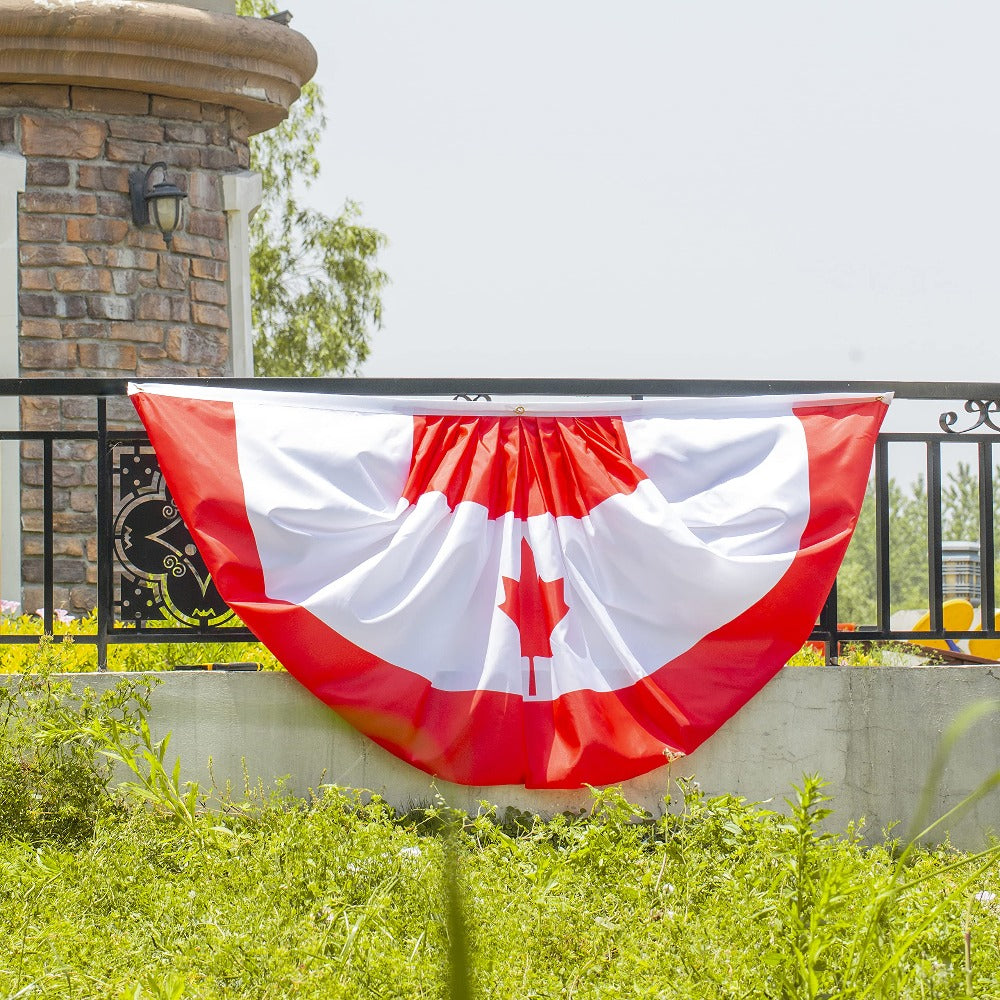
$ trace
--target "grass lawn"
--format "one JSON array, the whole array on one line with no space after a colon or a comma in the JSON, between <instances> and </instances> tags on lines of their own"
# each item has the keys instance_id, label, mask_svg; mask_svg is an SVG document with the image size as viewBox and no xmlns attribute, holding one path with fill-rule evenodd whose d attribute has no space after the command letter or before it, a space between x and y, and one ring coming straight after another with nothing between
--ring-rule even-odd
<instances>
[{"instance_id":1,"label":"grass lawn","mask_svg":"<svg viewBox=\"0 0 1000 1000\"><path fill-rule=\"evenodd\" d=\"M133 679L102 695L77 693L42 670L0 692L0 998L275 998L296 997L607 998L1000 998L1000 845L973 856L944 847L863 846L850 827L837 836L823 831L828 806L820 779L805 776L786 815L730 797L708 799L689 786L677 811L654 819L631 805L614 789L596 792L586 813L544 820L522 814L459 814L441 802L402 814L363 794L324 786L304 801L253 787L223 794L186 784L165 743L144 724L150 691ZM110 778L110 754L132 778L126 785Z\"/></svg>"}]
</instances>

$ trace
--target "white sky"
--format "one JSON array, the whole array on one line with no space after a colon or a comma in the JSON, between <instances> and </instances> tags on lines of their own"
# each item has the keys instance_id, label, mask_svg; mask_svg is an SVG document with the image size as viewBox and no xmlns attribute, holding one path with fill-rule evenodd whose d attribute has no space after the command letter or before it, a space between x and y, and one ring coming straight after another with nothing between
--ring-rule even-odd
<instances>
[{"instance_id":1,"label":"white sky","mask_svg":"<svg viewBox=\"0 0 1000 1000\"><path fill-rule=\"evenodd\" d=\"M332 215L348 196L362 203L365 221L387 233L385 321L363 375L868 378L985 380L999 378L1000 174L1000 6L991 0L787 2L524 0L287 0L294 24L317 48L329 124L321 151L322 177L309 199Z\"/></svg>"}]
</instances>

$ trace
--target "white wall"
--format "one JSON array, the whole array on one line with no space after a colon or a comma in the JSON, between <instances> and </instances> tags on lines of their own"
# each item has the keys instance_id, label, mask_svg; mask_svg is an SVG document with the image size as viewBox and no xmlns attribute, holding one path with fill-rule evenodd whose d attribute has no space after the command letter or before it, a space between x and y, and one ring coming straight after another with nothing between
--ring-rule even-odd
<instances>
[{"instance_id":1,"label":"white wall","mask_svg":"<svg viewBox=\"0 0 1000 1000\"><path fill-rule=\"evenodd\" d=\"M18 194L25 190L26 160L20 154L4 151L0 155L0 378L15 378L19 376L18 239ZM21 595L20 466L18 441L0 442L0 567L0 598L20 602ZM0 429L16 431L19 427L19 401L17 397L0 398Z\"/></svg>"},{"instance_id":2,"label":"white wall","mask_svg":"<svg viewBox=\"0 0 1000 1000\"><path fill-rule=\"evenodd\" d=\"M832 826L841 830L850 820L865 817L869 839L880 839L881 830L899 822L904 828L916 810L936 748L949 723L971 704L1000 698L1000 667L826 668L788 668L693 755L624 785L627 797L658 813L674 778L693 776L707 794L734 793L752 801L772 800L777 809L805 773L818 773L831 781L835 811ZM172 731L170 758L181 757L186 777L207 782L210 756L217 781L243 787L243 759L252 779L270 783L287 775L291 789L300 793L323 782L374 790L398 807L429 802L437 792L450 804L475 812L481 800L547 813L587 806L587 791L528 791L519 787L466 788L438 781L401 762L350 728L288 675L281 673L178 672L158 674L163 681L154 691L150 724L157 737ZM935 818L956 804L1000 764L1000 713L977 722L957 745L930 807ZM981 847L991 829L1000 832L1000 788L948 828L955 846ZM120 675L73 675L77 682L99 687L114 683Z\"/></svg>"}]
</instances>

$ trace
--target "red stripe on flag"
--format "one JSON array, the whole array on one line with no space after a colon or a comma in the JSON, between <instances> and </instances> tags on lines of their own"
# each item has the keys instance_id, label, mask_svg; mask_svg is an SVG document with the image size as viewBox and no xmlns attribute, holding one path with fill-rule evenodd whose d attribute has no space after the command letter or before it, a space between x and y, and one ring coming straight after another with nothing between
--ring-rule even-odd
<instances>
[{"instance_id":1,"label":"red stripe on flag","mask_svg":"<svg viewBox=\"0 0 1000 1000\"><path fill-rule=\"evenodd\" d=\"M450 509L467 500L486 507L492 520L511 512L519 519L547 512L555 516L584 517L596 506L616 494L631 494L647 476L633 464L620 417L563 417L415 416L412 461L403 496L414 505L424 493L439 492L445 496Z\"/></svg>"},{"instance_id":2,"label":"red stripe on flag","mask_svg":"<svg viewBox=\"0 0 1000 1000\"><path fill-rule=\"evenodd\" d=\"M264 594L264 579L253 533L250 529L239 471L233 405L227 402L181 398L149 393L139 393L131 397L145 426L171 493L185 523L194 538L216 584L239 594Z\"/></svg>"}]
</instances>

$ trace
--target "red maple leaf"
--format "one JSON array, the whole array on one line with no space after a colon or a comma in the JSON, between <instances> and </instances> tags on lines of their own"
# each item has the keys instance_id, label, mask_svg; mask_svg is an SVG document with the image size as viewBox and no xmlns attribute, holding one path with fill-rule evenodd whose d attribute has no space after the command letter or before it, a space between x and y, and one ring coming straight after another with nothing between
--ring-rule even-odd
<instances>
[{"instance_id":1,"label":"red maple leaf","mask_svg":"<svg viewBox=\"0 0 1000 1000\"><path fill-rule=\"evenodd\" d=\"M521 655L529 659L529 695L534 696L536 692L534 665L534 657L552 658L550 638L555 625L565 616L569 609L564 600L564 580L544 581L538 575L532 551L526 538L521 539L521 571L519 580L502 576L506 599L498 607L519 627Z\"/></svg>"}]
</instances>

